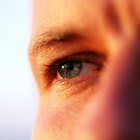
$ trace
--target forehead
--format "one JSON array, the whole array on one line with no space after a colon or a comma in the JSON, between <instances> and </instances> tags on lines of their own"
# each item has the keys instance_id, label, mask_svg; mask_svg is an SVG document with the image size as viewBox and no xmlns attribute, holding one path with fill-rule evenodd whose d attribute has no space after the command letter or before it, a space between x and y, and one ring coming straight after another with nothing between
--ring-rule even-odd
<instances>
[{"instance_id":1,"label":"forehead","mask_svg":"<svg viewBox=\"0 0 140 140\"><path fill-rule=\"evenodd\" d=\"M121 33L125 34L129 36L129 34L134 34L135 30L134 26L138 23L139 23L140 17L139 19L140 12L139 8L140 2L139 0L128 0L124 1L120 0L60 0L33 0L33 30L32 30L35 35L41 34L45 31L49 30L53 30L57 29L62 30L60 29L65 30L69 29L76 30L80 31L84 33L88 33L87 35L92 36L90 35L94 33L105 36L110 33L114 32L114 31L120 34Z\"/></svg>"},{"instance_id":2,"label":"forehead","mask_svg":"<svg viewBox=\"0 0 140 140\"><path fill-rule=\"evenodd\" d=\"M72 20L73 18L77 19L82 18L86 16L90 13L94 11L95 0L86 0L88 1L80 0L70 0L72 1L65 0L61 0L61 3L60 0L34 0L34 12L35 16L41 20L45 21L43 22L47 21L49 25L50 22L54 24L56 22L66 22L63 20L66 20L71 19L71 23L73 20Z\"/></svg>"},{"instance_id":3,"label":"forehead","mask_svg":"<svg viewBox=\"0 0 140 140\"><path fill-rule=\"evenodd\" d=\"M61 3L60 0L34 0L33 3L33 26L43 29L52 28L55 26L55 28L60 28L59 26L63 27L64 28L70 28L66 26L72 26L78 25L76 26L82 30L82 29L86 28L95 26L95 21L96 23L99 16L98 15L99 11L101 11L101 5L104 4L102 0L99 5L99 0L69 0L61 0ZM104 2L106 1L108 0L104 0Z\"/></svg>"}]
</instances>

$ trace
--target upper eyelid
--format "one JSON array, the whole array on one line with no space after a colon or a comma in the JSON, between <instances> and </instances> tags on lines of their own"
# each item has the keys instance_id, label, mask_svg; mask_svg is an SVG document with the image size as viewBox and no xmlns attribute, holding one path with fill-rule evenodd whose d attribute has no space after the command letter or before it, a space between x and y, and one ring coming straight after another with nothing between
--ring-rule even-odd
<instances>
[{"instance_id":1,"label":"upper eyelid","mask_svg":"<svg viewBox=\"0 0 140 140\"><path fill-rule=\"evenodd\" d=\"M54 61L50 64L49 65L47 64L43 64L44 69L43 71L52 73L54 74L55 73L51 71L54 71L52 70L57 71L58 66L64 63L66 63L70 61L79 61L89 63L93 63L97 65L101 68L104 64L104 56L100 55L99 57L97 54L89 52L84 52L76 54L75 54L68 56L64 58L59 59Z\"/></svg>"},{"instance_id":2,"label":"upper eyelid","mask_svg":"<svg viewBox=\"0 0 140 140\"><path fill-rule=\"evenodd\" d=\"M71 43L73 42L67 42L63 41L58 42L53 43L53 41L55 40L53 40L50 42L54 44L52 44L49 45L49 43L45 41L45 42L40 41L40 44L39 42L32 47L35 47L31 49L30 54L30 58L34 58L32 59L33 61L35 57L41 56L39 57L41 57L40 61L42 61L41 59L43 58L43 60L45 59L48 64L53 63L51 62L55 60L53 59L59 59L70 56L70 55L74 55L79 53L83 53L87 52L96 53L99 55L105 58L105 54L103 53L98 53L98 51L96 52L96 47L94 52L94 49L91 50L91 47L85 46L85 45L75 41L75 42ZM65 50L64 48L65 46Z\"/></svg>"},{"instance_id":3,"label":"upper eyelid","mask_svg":"<svg viewBox=\"0 0 140 140\"><path fill-rule=\"evenodd\" d=\"M79 60L85 62L83 61L88 62L103 63L104 59L105 61L105 56L102 54L98 54L91 52L80 52L82 53L78 53L65 57L64 59L63 57L61 61L66 62L64 61L68 62L67 61Z\"/></svg>"}]
</instances>

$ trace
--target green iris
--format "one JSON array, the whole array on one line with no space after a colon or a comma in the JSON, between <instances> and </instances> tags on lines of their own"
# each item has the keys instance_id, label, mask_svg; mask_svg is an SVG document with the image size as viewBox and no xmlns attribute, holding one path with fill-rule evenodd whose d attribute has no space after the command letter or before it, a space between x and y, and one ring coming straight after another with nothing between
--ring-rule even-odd
<instances>
[{"instance_id":1,"label":"green iris","mask_svg":"<svg viewBox=\"0 0 140 140\"><path fill-rule=\"evenodd\" d=\"M62 78L69 79L76 77L80 74L82 66L82 63L79 61L67 61L69 62L65 62L58 65L58 71Z\"/></svg>"}]
</instances>

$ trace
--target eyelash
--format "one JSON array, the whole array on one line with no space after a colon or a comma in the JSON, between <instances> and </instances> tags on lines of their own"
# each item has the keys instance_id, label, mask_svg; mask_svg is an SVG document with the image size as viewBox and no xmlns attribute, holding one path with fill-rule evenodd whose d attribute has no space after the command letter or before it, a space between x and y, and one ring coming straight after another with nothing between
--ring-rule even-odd
<instances>
[{"instance_id":1,"label":"eyelash","mask_svg":"<svg viewBox=\"0 0 140 140\"><path fill-rule=\"evenodd\" d=\"M76 54L69 56L63 58L53 62L49 65L44 65L43 72L43 74L42 74L45 79L46 83L48 83L52 84L54 80L55 81L60 82L60 83L65 82L73 82L71 81L77 82L74 80L80 80L79 76L75 77L71 79L65 79L58 77L58 65L62 63L64 64L65 62L72 61L79 61L83 63L93 64L94 65L98 66L98 71L100 72L103 67L103 61L102 57L98 57L101 56L90 52L86 52L84 53ZM94 81L96 80L95 78Z\"/></svg>"}]
</instances>

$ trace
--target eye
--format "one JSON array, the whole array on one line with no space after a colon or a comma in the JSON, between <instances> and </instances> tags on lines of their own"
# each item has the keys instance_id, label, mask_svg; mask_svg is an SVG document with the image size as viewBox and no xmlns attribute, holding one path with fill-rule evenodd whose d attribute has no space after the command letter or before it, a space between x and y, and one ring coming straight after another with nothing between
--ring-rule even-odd
<instances>
[{"instance_id":1,"label":"eye","mask_svg":"<svg viewBox=\"0 0 140 140\"><path fill-rule=\"evenodd\" d=\"M79 61L67 61L69 62L65 62L58 65L58 72L61 77L65 79L70 79L78 76L79 75L80 75L82 67L82 63Z\"/></svg>"},{"instance_id":2,"label":"eye","mask_svg":"<svg viewBox=\"0 0 140 140\"><path fill-rule=\"evenodd\" d=\"M82 52L80 53L79 53L67 56L66 57L56 58L51 62L48 64L46 64L40 65L40 71L39 75L43 78L44 84L46 87L50 85L52 85L52 86L56 84L56 86L60 85L59 88L62 87L63 89L66 85L67 88L68 83L72 85L75 85L76 81L79 85L82 83L86 83L92 81L92 85L95 81L96 83L100 77L101 74L104 67L104 65L105 59L103 55L89 52ZM45 62L43 63L47 63L49 62Z\"/></svg>"},{"instance_id":3,"label":"eye","mask_svg":"<svg viewBox=\"0 0 140 140\"><path fill-rule=\"evenodd\" d=\"M81 75L84 76L84 75L88 76L86 75L91 75L96 76L97 74L100 70L100 66L98 64L85 62L78 61L74 61L74 60L72 61L64 62L58 65L58 71L59 77L63 78L64 79L71 79Z\"/></svg>"}]
</instances>

